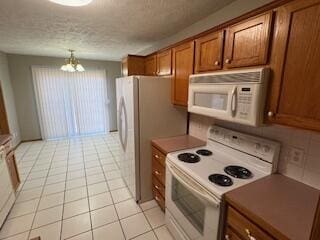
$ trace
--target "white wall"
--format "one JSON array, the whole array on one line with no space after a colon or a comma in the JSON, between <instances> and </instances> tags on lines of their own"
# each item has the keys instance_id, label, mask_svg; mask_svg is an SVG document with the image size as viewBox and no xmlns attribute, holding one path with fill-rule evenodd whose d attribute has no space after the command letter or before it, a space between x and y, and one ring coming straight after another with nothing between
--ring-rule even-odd
<instances>
[{"instance_id":1,"label":"white wall","mask_svg":"<svg viewBox=\"0 0 320 240\"><path fill-rule=\"evenodd\" d=\"M159 41L150 46L144 50L137 53L139 55L146 55L187 38L195 35L211 28L241 15L264 5L268 3L274 1L272 0L237 0L216 12L184 29L180 31L174 35L167 38Z\"/></svg>"},{"instance_id":2,"label":"white wall","mask_svg":"<svg viewBox=\"0 0 320 240\"><path fill-rule=\"evenodd\" d=\"M40 139L41 135L39 122L37 112L33 83L31 70L31 66L36 65L54 66L59 67L64 63L64 59L60 58L19 55L8 54L8 59L13 91L15 96L16 106L22 140L31 140ZM115 78L121 76L121 67L120 62L106 61L80 60L83 66L88 69L105 69L107 73L107 79L108 97L110 101L109 110L109 116L110 130L116 130L116 101Z\"/></svg>"},{"instance_id":3,"label":"white wall","mask_svg":"<svg viewBox=\"0 0 320 240\"><path fill-rule=\"evenodd\" d=\"M16 110L15 101L11 83L8 65L7 55L1 52L0 53L0 82L2 89L5 106L7 114L8 121L10 132L13 136L13 140L12 142L13 146L15 146L19 143L21 139Z\"/></svg>"},{"instance_id":4,"label":"white wall","mask_svg":"<svg viewBox=\"0 0 320 240\"><path fill-rule=\"evenodd\" d=\"M259 136L278 141L281 143L280 161L278 167L278 171L282 174L299 181L314 187L320 190L320 133L277 125L272 125L255 128L227 122L215 120L212 118L191 114L191 118L189 130L190 134L201 139L206 140L206 136L208 128L211 124L216 123L216 124L224 127ZM297 148L302 150L304 156L302 163L294 163L289 161L289 151L291 147Z\"/></svg>"}]
</instances>

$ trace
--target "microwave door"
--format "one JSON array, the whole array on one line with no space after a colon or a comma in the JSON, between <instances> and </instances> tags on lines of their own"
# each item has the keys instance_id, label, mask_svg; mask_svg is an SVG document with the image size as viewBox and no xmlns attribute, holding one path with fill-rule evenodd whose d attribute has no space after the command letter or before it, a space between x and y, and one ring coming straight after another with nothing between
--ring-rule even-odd
<instances>
[{"instance_id":1,"label":"microwave door","mask_svg":"<svg viewBox=\"0 0 320 240\"><path fill-rule=\"evenodd\" d=\"M195 84L189 86L189 94L188 111L191 112L208 116L214 117L220 119L230 119L235 116L236 110L236 87L233 85L204 84Z\"/></svg>"}]
</instances>

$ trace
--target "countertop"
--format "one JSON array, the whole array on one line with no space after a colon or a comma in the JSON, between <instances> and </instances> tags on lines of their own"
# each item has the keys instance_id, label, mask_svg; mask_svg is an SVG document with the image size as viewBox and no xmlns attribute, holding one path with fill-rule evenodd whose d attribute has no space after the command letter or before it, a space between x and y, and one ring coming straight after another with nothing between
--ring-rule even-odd
<instances>
[{"instance_id":1,"label":"countertop","mask_svg":"<svg viewBox=\"0 0 320 240\"><path fill-rule=\"evenodd\" d=\"M178 151L180 150L198 147L206 145L206 142L204 141L189 135L182 135L180 136L179 136L164 138L155 139L151 141L153 146L160 150L160 151L166 155L170 152Z\"/></svg>"},{"instance_id":2,"label":"countertop","mask_svg":"<svg viewBox=\"0 0 320 240\"><path fill-rule=\"evenodd\" d=\"M279 174L274 174L231 191L225 195L227 202L266 230L278 239L303 240L309 240L311 235L313 224L317 214L319 219L319 209L317 213L320 195L320 191L316 189L294 180Z\"/></svg>"},{"instance_id":3,"label":"countertop","mask_svg":"<svg viewBox=\"0 0 320 240\"><path fill-rule=\"evenodd\" d=\"M0 135L0 145L2 145L9 141L10 139L11 141L12 136L10 134L6 134L4 135Z\"/></svg>"}]
</instances>

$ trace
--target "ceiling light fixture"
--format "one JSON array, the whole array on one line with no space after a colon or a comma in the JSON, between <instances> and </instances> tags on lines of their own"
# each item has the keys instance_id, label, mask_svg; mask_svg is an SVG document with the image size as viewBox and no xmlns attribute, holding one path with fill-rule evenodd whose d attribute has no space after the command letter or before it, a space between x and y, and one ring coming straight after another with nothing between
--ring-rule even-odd
<instances>
[{"instance_id":1,"label":"ceiling light fixture","mask_svg":"<svg viewBox=\"0 0 320 240\"><path fill-rule=\"evenodd\" d=\"M61 67L62 72L63 71L72 72L76 72L76 71L80 72L84 72L85 70L83 66L81 65L79 60L75 58L74 54L74 50L68 50L70 53L70 57L67 59L65 59L66 64Z\"/></svg>"},{"instance_id":2,"label":"ceiling light fixture","mask_svg":"<svg viewBox=\"0 0 320 240\"><path fill-rule=\"evenodd\" d=\"M84 6L89 4L94 0L48 0L51 2L62 5L67 6L77 7Z\"/></svg>"}]
</instances>

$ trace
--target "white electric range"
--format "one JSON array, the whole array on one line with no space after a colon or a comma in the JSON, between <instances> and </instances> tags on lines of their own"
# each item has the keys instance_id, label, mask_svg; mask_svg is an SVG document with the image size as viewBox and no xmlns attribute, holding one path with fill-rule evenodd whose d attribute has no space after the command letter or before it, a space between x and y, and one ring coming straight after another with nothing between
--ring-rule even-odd
<instances>
[{"instance_id":1,"label":"white electric range","mask_svg":"<svg viewBox=\"0 0 320 240\"><path fill-rule=\"evenodd\" d=\"M222 239L221 225L222 217L222 204L221 200L224 194L229 191L244 185L268 175L276 171L280 148L280 144L276 142L223 128L215 125L209 129L208 134L207 145L200 148L194 148L167 154L166 165L166 225L177 240L211 240Z\"/></svg>"}]
</instances>

